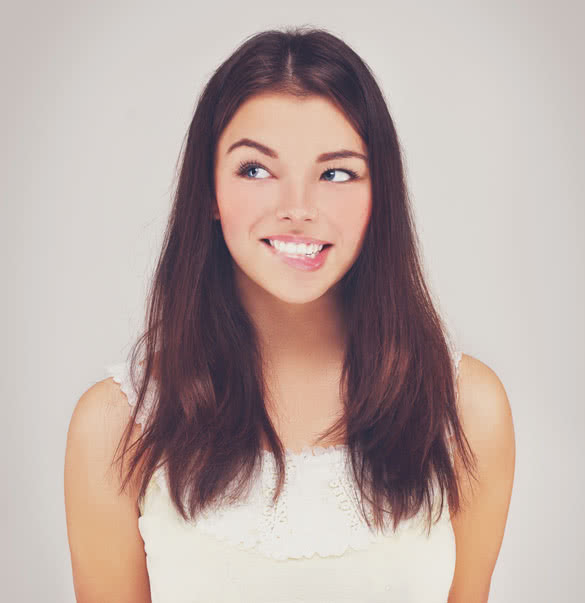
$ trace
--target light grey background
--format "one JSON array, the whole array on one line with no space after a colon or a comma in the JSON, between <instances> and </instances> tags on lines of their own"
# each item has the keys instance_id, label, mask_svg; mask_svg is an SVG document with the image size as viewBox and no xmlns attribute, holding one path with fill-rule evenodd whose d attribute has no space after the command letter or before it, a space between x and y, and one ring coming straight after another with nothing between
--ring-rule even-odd
<instances>
[{"instance_id":1,"label":"light grey background","mask_svg":"<svg viewBox=\"0 0 585 603\"><path fill-rule=\"evenodd\" d=\"M92 383L103 378L105 365L123 360L142 322L147 281L160 246L170 204L178 155L202 84L245 37L264 29L296 24L322 26L346 40L371 66L386 96L402 142L431 286L460 348L491 366L505 385L514 415L517 451L516 476L505 538L493 577L490 602L576 602L585 600L581 566L585 557L583 507L584 345L584 162L585 158L583 10L578 2L352 2L164 3L113 1L66 1L5 4L0 34L2 71L1 154L2 367L2 569L0 598L7 601L74 601L63 501L63 468L67 426L76 400Z\"/></svg>"}]
</instances>

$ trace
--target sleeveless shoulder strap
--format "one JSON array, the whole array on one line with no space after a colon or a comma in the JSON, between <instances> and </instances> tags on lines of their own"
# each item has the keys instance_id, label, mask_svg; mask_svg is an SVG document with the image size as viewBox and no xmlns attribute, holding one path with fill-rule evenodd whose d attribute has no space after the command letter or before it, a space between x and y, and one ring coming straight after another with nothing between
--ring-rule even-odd
<instances>
[{"instance_id":1,"label":"sleeveless shoulder strap","mask_svg":"<svg viewBox=\"0 0 585 603\"><path fill-rule=\"evenodd\" d=\"M457 386L459 372L462 353L452 339L451 335L449 335L446 340L450 355L453 373L455 384ZM456 394L459 393L456 386Z\"/></svg>"},{"instance_id":2,"label":"sleeveless shoulder strap","mask_svg":"<svg viewBox=\"0 0 585 603\"><path fill-rule=\"evenodd\" d=\"M456 395L458 399L458 380L460 369L460 364L462 356L462 352L458 350L453 353L452 358L454 375L454 379L456 388Z\"/></svg>"},{"instance_id":3,"label":"sleeveless shoulder strap","mask_svg":"<svg viewBox=\"0 0 585 603\"><path fill-rule=\"evenodd\" d=\"M112 364L105 367L106 376L112 377L115 382L119 384L121 390L126 396L128 402L131 407L135 407L138 399L138 392L134 389L130 375L130 368L127 362L121 362L116 364ZM152 412L154 399L151 385L150 383L144 400L136 415L135 422L140 425L143 430Z\"/></svg>"},{"instance_id":4,"label":"sleeveless shoulder strap","mask_svg":"<svg viewBox=\"0 0 585 603\"><path fill-rule=\"evenodd\" d=\"M450 339L448 339L448 346L450 354L451 359L451 363L453 374L455 389L456 402L458 402L458 397L459 392L458 385L458 380L460 368L460 364L462 356L462 352L458 349ZM452 430L449 424L447 432L447 437L450 439L453 435Z\"/></svg>"}]
</instances>

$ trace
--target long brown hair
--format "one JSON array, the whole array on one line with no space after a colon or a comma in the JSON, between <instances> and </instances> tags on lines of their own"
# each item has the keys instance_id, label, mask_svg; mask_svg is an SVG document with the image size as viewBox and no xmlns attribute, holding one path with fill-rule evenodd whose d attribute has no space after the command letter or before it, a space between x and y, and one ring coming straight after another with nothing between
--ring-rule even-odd
<instances>
[{"instance_id":1,"label":"long brown hair","mask_svg":"<svg viewBox=\"0 0 585 603\"><path fill-rule=\"evenodd\" d=\"M363 499L373 504L373 522L379 529L386 525L385 513L391 514L394 528L426 506L431 529L435 479L441 493L440 518L446 491L452 514L459 512L462 492L452 456L454 446L468 473L474 473L476 460L458 419L455 381L449 336L425 283L397 134L382 93L366 63L345 42L323 29L301 27L260 32L248 38L213 74L199 98L188 133L172 209L148 298L145 329L130 351L130 372L138 397L132 420L141 409L150 383L156 382L154 406L141 436L129 447L133 420L124 432L122 457L133 450L122 485L122 491L141 463L140 501L155 470L165 465L171 498L182 518L191 519L213 502L235 501L244 493L262 458L261 437L265 437L275 458L278 476L274 502L279 498L285 475L285 450L265 409L266 395L258 333L239 299L234 283L232 259L223 238L220 221L213 219L215 152L219 136L243 101L258 93L277 92L299 96L320 95L341 109L366 144L371 179L372 211L360 255L338 284L347 335L340 390L345 414L316 441L344 436L353 475L360 490L362 515L371 528Z\"/></svg>"}]
</instances>

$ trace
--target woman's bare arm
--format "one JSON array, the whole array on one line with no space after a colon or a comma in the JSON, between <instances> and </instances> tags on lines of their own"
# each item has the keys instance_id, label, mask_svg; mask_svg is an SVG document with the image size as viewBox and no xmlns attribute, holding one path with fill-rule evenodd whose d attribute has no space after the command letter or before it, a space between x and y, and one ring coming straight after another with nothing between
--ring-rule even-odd
<instances>
[{"instance_id":1,"label":"woman's bare arm","mask_svg":"<svg viewBox=\"0 0 585 603\"><path fill-rule=\"evenodd\" d=\"M112 466L115 450L130 417L131 408L124 393L111 377L94 384L79 399L71 417L67 439L64 475L66 518L75 592L78 603L118 603L122 601L137 603L151 603L150 588L143 540L138 529L137 477L123 495L118 494L120 483L118 464ZM140 427L135 424L131 442L140 434Z\"/></svg>"},{"instance_id":2,"label":"woman's bare arm","mask_svg":"<svg viewBox=\"0 0 585 603\"><path fill-rule=\"evenodd\" d=\"M456 543L456 565L448 603L487 603L493 574L503 539L512 492L515 467L515 434L510 404L504 386L491 368L472 356L463 355L459 380L459 400L463 428L471 446L478 459L479 484L471 484L465 476L463 483L463 494L467 501L461 513L452 520ZM462 469L458 461L458 470Z\"/></svg>"}]
</instances>

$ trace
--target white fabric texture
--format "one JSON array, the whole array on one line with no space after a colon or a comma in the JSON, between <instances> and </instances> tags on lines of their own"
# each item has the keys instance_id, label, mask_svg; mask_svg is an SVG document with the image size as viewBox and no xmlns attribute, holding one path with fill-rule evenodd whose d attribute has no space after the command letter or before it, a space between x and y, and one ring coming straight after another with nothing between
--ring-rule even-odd
<instances>
[{"instance_id":1,"label":"white fabric texture","mask_svg":"<svg viewBox=\"0 0 585 603\"><path fill-rule=\"evenodd\" d=\"M139 529L144 541L153 603L238 602L246 603L341 602L446 603L455 568L455 543L446 496L442 515L427 538L424 509L415 517L401 523L394 534L390 528L381 533L370 529L358 512L358 492L350 473L346 445L306 448L299 453L286 450L286 478L283 492L275 505L270 501L277 481L273 454L264 450L258 479L253 482L247 498L234 505L217 507L192 522L183 521L170 500L164 468L157 470L149 484L140 508ZM136 404L137 394L132 387L127 364L122 363L105 368L119 385L132 406ZM143 427L152 409L152 390L148 390L145 407L136 419ZM452 349L454 375L458 376L461 352ZM436 496L433 510L433 519L438 513L441 499Z\"/></svg>"}]
</instances>

